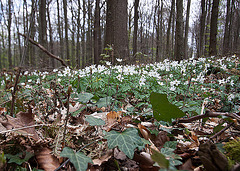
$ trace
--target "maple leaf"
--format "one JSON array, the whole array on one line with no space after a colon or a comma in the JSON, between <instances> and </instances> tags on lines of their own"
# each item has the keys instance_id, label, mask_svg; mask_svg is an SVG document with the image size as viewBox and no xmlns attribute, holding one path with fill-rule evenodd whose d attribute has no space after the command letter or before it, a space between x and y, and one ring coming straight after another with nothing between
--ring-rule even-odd
<instances>
[{"instance_id":1,"label":"maple leaf","mask_svg":"<svg viewBox=\"0 0 240 171\"><path fill-rule=\"evenodd\" d=\"M117 147L123 152L131 159L133 158L135 148L139 147L143 145L143 143L140 137L139 137L137 129L133 128L129 128L127 129L121 133L114 131L106 132L106 134L105 138L107 139L108 145L109 148L112 149L116 147Z\"/></svg>"}]
</instances>

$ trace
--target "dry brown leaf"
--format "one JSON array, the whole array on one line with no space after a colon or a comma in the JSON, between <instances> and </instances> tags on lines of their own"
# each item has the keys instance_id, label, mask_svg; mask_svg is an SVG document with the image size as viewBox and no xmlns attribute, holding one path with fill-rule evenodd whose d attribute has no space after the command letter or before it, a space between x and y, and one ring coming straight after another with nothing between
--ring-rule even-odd
<instances>
[{"instance_id":1,"label":"dry brown leaf","mask_svg":"<svg viewBox=\"0 0 240 171\"><path fill-rule=\"evenodd\" d=\"M107 118L108 124L111 124L115 122L120 122L120 118L122 114L122 112L121 111L115 112L116 111L111 111L107 114Z\"/></svg>"},{"instance_id":2,"label":"dry brown leaf","mask_svg":"<svg viewBox=\"0 0 240 171\"><path fill-rule=\"evenodd\" d=\"M6 112L7 111L6 108L0 107L0 115Z\"/></svg>"},{"instance_id":3,"label":"dry brown leaf","mask_svg":"<svg viewBox=\"0 0 240 171\"><path fill-rule=\"evenodd\" d=\"M46 147L45 147L40 150L39 151L36 155L36 156L38 163L42 169L43 168L46 171L52 171L59 167L60 166L59 162L57 158L51 154L52 150Z\"/></svg>"},{"instance_id":4,"label":"dry brown leaf","mask_svg":"<svg viewBox=\"0 0 240 171\"><path fill-rule=\"evenodd\" d=\"M27 112L22 112L22 111L16 114L16 118L14 118L8 115L6 115L7 121L0 121L5 128L9 130L11 129L22 128L34 125L35 123L32 111L30 110ZM30 127L32 128L27 128L19 130L16 131L20 133L22 133L21 134L30 136L35 140L37 141L39 139L38 135L35 130L35 127Z\"/></svg>"},{"instance_id":5,"label":"dry brown leaf","mask_svg":"<svg viewBox=\"0 0 240 171\"><path fill-rule=\"evenodd\" d=\"M94 165L98 165L99 166L104 162L108 161L112 156L112 154L113 150L111 149L109 150L108 151L105 155L102 156L98 159L94 159L93 161Z\"/></svg>"},{"instance_id":6,"label":"dry brown leaf","mask_svg":"<svg viewBox=\"0 0 240 171\"><path fill-rule=\"evenodd\" d=\"M151 134L149 130L144 126L140 124L138 124L138 127L143 137L143 138L147 140L151 138Z\"/></svg>"}]
</instances>

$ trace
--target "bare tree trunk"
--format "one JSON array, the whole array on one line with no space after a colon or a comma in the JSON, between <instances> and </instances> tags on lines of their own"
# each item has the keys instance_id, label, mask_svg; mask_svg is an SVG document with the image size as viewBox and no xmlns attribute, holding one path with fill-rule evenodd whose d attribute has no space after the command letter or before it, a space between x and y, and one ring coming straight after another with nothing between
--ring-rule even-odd
<instances>
[{"instance_id":1,"label":"bare tree trunk","mask_svg":"<svg viewBox=\"0 0 240 171\"><path fill-rule=\"evenodd\" d=\"M8 26L7 24L8 32L8 60L9 68L11 69L13 67L12 60L11 45L11 32L12 16L12 1L10 0L8 0Z\"/></svg>"},{"instance_id":2,"label":"bare tree trunk","mask_svg":"<svg viewBox=\"0 0 240 171\"><path fill-rule=\"evenodd\" d=\"M78 5L77 16L78 14L77 19L77 41L76 54L76 58L77 68L81 67L80 66L80 39L79 41L80 37L80 28L81 28L80 24L81 26L80 21L80 16L81 18L80 13L80 4L81 6L80 0L78 0Z\"/></svg>"},{"instance_id":3,"label":"bare tree trunk","mask_svg":"<svg viewBox=\"0 0 240 171\"><path fill-rule=\"evenodd\" d=\"M82 27L81 31L82 29L81 35L82 33L82 64L81 66L82 68L85 67L86 56L85 43L85 27L86 13L86 2L87 1L83 0L83 23Z\"/></svg>"},{"instance_id":4,"label":"bare tree trunk","mask_svg":"<svg viewBox=\"0 0 240 171\"><path fill-rule=\"evenodd\" d=\"M57 17L58 15L57 19L58 17L57 28L59 37L60 45L60 52L59 56L63 59L64 59L64 47L63 42L62 29L61 24L62 26L61 22L60 7L59 0L57 0Z\"/></svg>"},{"instance_id":5,"label":"bare tree trunk","mask_svg":"<svg viewBox=\"0 0 240 171\"><path fill-rule=\"evenodd\" d=\"M210 56L217 55L217 28L218 30L217 25L218 16L219 6L219 0L213 0L213 3L211 15L210 32L210 39L209 54Z\"/></svg>"},{"instance_id":6,"label":"bare tree trunk","mask_svg":"<svg viewBox=\"0 0 240 171\"><path fill-rule=\"evenodd\" d=\"M115 63L115 58L123 58L128 59L129 55L128 44L127 19L128 21L127 8L127 0L115 1L117 0L107 0L107 9L106 28L105 47L109 44L109 45L113 45L114 53L114 55L111 62Z\"/></svg>"},{"instance_id":7,"label":"bare tree trunk","mask_svg":"<svg viewBox=\"0 0 240 171\"><path fill-rule=\"evenodd\" d=\"M175 52L174 57L175 55L175 60L179 61L183 59L184 55L184 48L183 31L183 0L177 0L176 4L177 10L176 26L175 35Z\"/></svg>"},{"instance_id":8,"label":"bare tree trunk","mask_svg":"<svg viewBox=\"0 0 240 171\"><path fill-rule=\"evenodd\" d=\"M200 29L199 44L198 51L198 55L196 56L200 57L204 55L204 47L205 43L204 38L205 30L206 14L206 0L201 0L201 11L202 9L200 20L200 26L199 24Z\"/></svg>"},{"instance_id":9,"label":"bare tree trunk","mask_svg":"<svg viewBox=\"0 0 240 171\"><path fill-rule=\"evenodd\" d=\"M189 25L189 20L190 10L191 0L188 0L187 5L186 21L185 27L185 31L184 44L184 58L187 59L188 57L188 39Z\"/></svg>"},{"instance_id":10,"label":"bare tree trunk","mask_svg":"<svg viewBox=\"0 0 240 171\"><path fill-rule=\"evenodd\" d=\"M63 0L63 5L64 15L65 29L65 39L66 43L65 46L66 50L66 54L67 64L70 65L70 56L69 49L68 34L68 21L67 6L67 0Z\"/></svg>"},{"instance_id":11,"label":"bare tree trunk","mask_svg":"<svg viewBox=\"0 0 240 171\"><path fill-rule=\"evenodd\" d=\"M167 37L166 40L167 38L166 49L166 55L169 59L170 55L170 33L172 20L174 11L175 4L175 0L172 0L171 7L171 9L168 21L167 33Z\"/></svg>"},{"instance_id":12,"label":"bare tree trunk","mask_svg":"<svg viewBox=\"0 0 240 171\"><path fill-rule=\"evenodd\" d=\"M51 1L49 1L47 7L47 14L49 29L49 40L50 38L49 46L50 52L53 53L53 41L52 37L53 31L52 33L51 19L50 15L49 6ZM55 62L53 57L51 60L51 64L52 68L55 68Z\"/></svg>"},{"instance_id":13,"label":"bare tree trunk","mask_svg":"<svg viewBox=\"0 0 240 171\"><path fill-rule=\"evenodd\" d=\"M40 0L39 3L39 17L38 15L39 21L39 42L42 46L47 47L47 30L46 13L46 0ZM44 54L39 52L39 54L41 62L41 67L44 68L47 66L48 62L48 60Z\"/></svg>"},{"instance_id":14,"label":"bare tree trunk","mask_svg":"<svg viewBox=\"0 0 240 171\"><path fill-rule=\"evenodd\" d=\"M86 49L86 61L88 65L92 63L93 62L92 59L93 59L92 56L92 6L91 8L92 3L91 0L88 0L87 11L88 11L88 15L87 26L88 26L87 33L87 37L86 37L87 39L86 46L87 44Z\"/></svg>"},{"instance_id":15,"label":"bare tree trunk","mask_svg":"<svg viewBox=\"0 0 240 171\"><path fill-rule=\"evenodd\" d=\"M100 19L100 0L96 0L95 7L95 11L94 28L94 62L95 64L99 64L101 52L102 51L101 46L101 36Z\"/></svg>"},{"instance_id":16,"label":"bare tree trunk","mask_svg":"<svg viewBox=\"0 0 240 171\"><path fill-rule=\"evenodd\" d=\"M139 4L139 0L135 0L134 5L134 26L133 41L133 56L135 56L137 52L137 40L138 34L137 36L138 28L138 19L139 17L138 12Z\"/></svg>"}]
</instances>

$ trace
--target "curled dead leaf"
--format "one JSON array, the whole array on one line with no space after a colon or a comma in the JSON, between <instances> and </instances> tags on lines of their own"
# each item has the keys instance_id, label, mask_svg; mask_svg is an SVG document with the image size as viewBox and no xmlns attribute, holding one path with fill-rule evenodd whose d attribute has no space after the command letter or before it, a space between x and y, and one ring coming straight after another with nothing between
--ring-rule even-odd
<instances>
[{"instance_id":1,"label":"curled dead leaf","mask_svg":"<svg viewBox=\"0 0 240 171\"><path fill-rule=\"evenodd\" d=\"M149 130L144 126L140 124L138 124L138 127L141 133L145 140L146 139L147 140L151 138L151 134Z\"/></svg>"},{"instance_id":2,"label":"curled dead leaf","mask_svg":"<svg viewBox=\"0 0 240 171\"><path fill-rule=\"evenodd\" d=\"M38 153L37 152L36 156L38 163L42 169L43 168L46 171L52 171L59 167L60 166L59 162L57 158L51 154L52 150L46 147L45 147L41 149L40 149Z\"/></svg>"}]
</instances>

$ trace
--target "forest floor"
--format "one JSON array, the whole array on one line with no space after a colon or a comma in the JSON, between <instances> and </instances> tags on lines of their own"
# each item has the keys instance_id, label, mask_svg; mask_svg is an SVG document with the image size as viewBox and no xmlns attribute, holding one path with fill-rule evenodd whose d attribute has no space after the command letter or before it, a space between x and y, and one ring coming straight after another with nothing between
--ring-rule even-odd
<instances>
[{"instance_id":1,"label":"forest floor","mask_svg":"<svg viewBox=\"0 0 240 171\"><path fill-rule=\"evenodd\" d=\"M74 170L83 171L88 169L93 170L197 170L238 170L240 159L240 118L239 114L240 106L240 63L238 55L225 57L213 57L183 60L179 62L166 60L160 63L132 65L125 65L120 59L115 67L108 62L104 65L97 66L93 65L80 70L73 70L67 67L63 70L55 69L51 72L29 71L20 72L16 70L12 72L2 71L0 79L0 170Z\"/></svg>"}]
</instances>

